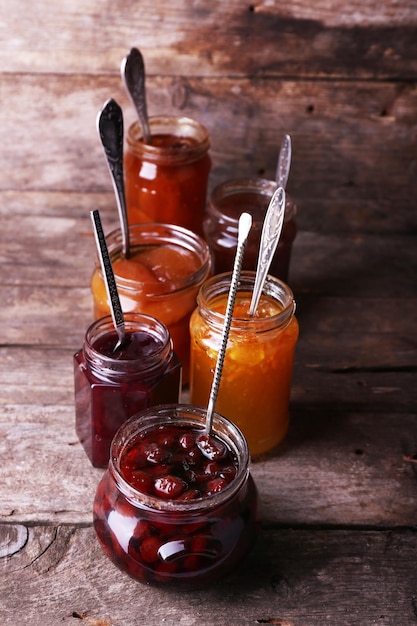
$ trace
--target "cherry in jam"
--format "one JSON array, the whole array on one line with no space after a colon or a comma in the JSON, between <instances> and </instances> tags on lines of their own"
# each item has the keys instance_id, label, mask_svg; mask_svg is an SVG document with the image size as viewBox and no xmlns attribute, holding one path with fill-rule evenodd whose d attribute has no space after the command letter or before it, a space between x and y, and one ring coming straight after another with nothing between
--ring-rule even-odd
<instances>
[{"instance_id":1,"label":"cherry in jam","mask_svg":"<svg viewBox=\"0 0 417 626\"><path fill-rule=\"evenodd\" d=\"M139 491L166 499L194 499L220 492L233 480L236 474L237 461L229 448L216 435L208 435L202 430L191 430L187 427L164 425L152 431L144 434L131 444L121 457L121 474L125 480Z\"/></svg>"}]
</instances>

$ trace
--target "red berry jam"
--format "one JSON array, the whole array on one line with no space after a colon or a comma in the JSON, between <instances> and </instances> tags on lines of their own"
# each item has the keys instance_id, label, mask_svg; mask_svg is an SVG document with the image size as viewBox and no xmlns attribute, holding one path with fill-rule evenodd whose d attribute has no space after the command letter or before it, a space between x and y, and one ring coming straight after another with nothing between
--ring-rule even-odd
<instances>
[{"instance_id":1,"label":"red berry jam","mask_svg":"<svg viewBox=\"0 0 417 626\"><path fill-rule=\"evenodd\" d=\"M141 435L129 445L128 449L121 456L121 474L126 481L139 491L166 499L192 499L204 497L221 491L234 479L237 469L237 462L231 450L217 436L205 434L202 429L192 429L188 426L161 425L155 429Z\"/></svg>"},{"instance_id":2,"label":"red berry jam","mask_svg":"<svg viewBox=\"0 0 417 626\"><path fill-rule=\"evenodd\" d=\"M74 355L74 373L76 420L76 432L92 464L97 467L107 467L111 442L117 430L127 419L139 411L154 405L178 401L181 387L181 366L173 351L169 333L166 327L154 318L138 314L126 314L125 318L126 338L120 349L114 351L118 339L110 315L97 320L87 331L83 348Z\"/></svg>"},{"instance_id":3,"label":"red berry jam","mask_svg":"<svg viewBox=\"0 0 417 626\"><path fill-rule=\"evenodd\" d=\"M258 502L256 488L248 469L249 456L246 443L240 431L223 417L214 414L213 431L208 437L204 431L205 410L184 405L169 405L148 410L137 415L124 424L114 438L109 466L98 487L94 504L94 522L96 533L104 551L119 568L140 582L186 588L199 588L212 583L235 567L251 548L258 530Z\"/></svg>"}]
</instances>

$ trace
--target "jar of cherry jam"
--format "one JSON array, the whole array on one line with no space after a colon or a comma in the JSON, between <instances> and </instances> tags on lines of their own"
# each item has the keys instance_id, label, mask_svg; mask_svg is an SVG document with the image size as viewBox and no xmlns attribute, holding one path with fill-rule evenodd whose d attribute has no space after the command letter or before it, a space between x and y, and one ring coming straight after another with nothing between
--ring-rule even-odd
<instances>
[{"instance_id":1,"label":"jar of cherry jam","mask_svg":"<svg viewBox=\"0 0 417 626\"><path fill-rule=\"evenodd\" d=\"M151 317L139 314L127 314L125 318L126 337L121 347L115 353L114 349L118 339L111 316L100 318L89 327L86 333L83 347L73 357L76 424L76 432L92 464L96 467L106 467L109 460L110 447L113 437L120 426L135 413L150 406L179 401L181 389L181 365L173 350L172 343L168 330L162 323Z\"/></svg>"},{"instance_id":2,"label":"jar of cherry jam","mask_svg":"<svg viewBox=\"0 0 417 626\"><path fill-rule=\"evenodd\" d=\"M260 240L264 218L270 201L277 187L276 182L265 179L254 179L238 179L226 181L216 186L211 193L203 226L205 238L209 245L213 255L214 273L219 274L225 272L232 271L238 238L238 219L243 210L252 214L252 227L247 242L243 259L242 270L256 270L257 264ZM270 273L287 283L293 242L297 233L296 216L297 208L292 198L286 193L286 203L283 226L279 242L271 264Z\"/></svg>"},{"instance_id":3,"label":"jar of cherry jam","mask_svg":"<svg viewBox=\"0 0 417 626\"><path fill-rule=\"evenodd\" d=\"M259 527L258 498L256 487L249 470L249 456L246 441L237 426L215 412L210 437L204 432L206 412L203 408L180 404L163 406L144 411L126 422L119 430L112 443L109 465L98 486L93 509L95 530L103 550L118 568L142 583L160 585L170 588L195 589L210 585L231 571L247 554L255 541Z\"/></svg>"},{"instance_id":4,"label":"jar of cherry jam","mask_svg":"<svg viewBox=\"0 0 417 626\"><path fill-rule=\"evenodd\" d=\"M151 143L144 143L140 124L136 122L129 127L127 135L127 148L125 152L125 177L126 199L129 223L154 222L170 223L182 226L200 235L203 234L202 225L206 202L207 186L211 163L209 154L210 140L206 128L195 120L185 117L173 117L161 116L149 118Z\"/></svg>"}]
</instances>

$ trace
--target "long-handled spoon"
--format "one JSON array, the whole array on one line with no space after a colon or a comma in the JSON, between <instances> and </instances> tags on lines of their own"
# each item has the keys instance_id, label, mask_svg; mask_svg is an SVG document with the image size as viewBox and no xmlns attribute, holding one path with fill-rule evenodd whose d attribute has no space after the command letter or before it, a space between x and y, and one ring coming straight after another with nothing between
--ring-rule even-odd
<instances>
[{"instance_id":1,"label":"long-handled spoon","mask_svg":"<svg viewBox=\"0 0 417 626\"><path fill-rule=\"evenodd\" d=\"M244 250L252 223L252 216L248 213L242 213L239 220L238 233L238 241L233 270L226 309L224 323L222 331L220 347L218 353L215 370L210 393L206 417L205 431L207 435L211 433L212 422L214 409L218 393L225 355L231 323L240 274Z\"/></svg>"},{"instance_id":2,"label":"long-handled spoon","mask_svg":"<svg viewBox=\"0 0 417 626\"><path fill-rule=\"evenodd\" d=\"M151 135L149 125L147 110L145 82L145 72L144 61L141 52L136 48L132 48L127 56L123 60L121 64L121 73L124 83L137 112L141 124L144 141L147 145L151 143Z\"/></svg>"},{"instance_id":3,"label":"long-handled spoon","mask_svg":"<svg viewBox=\"0 0 417 626\"><path fill-rule=\"evenodd\" d=\"M288 179L290 169L292 152L292 146L291 139L290 135L286 134L282 141L278 159L276 174L275 179L278 187L285 189Z\"/></svg>"},{"instance_id":4,"label":"long-handled spoon","mask_svg":"<svg viewBox=\"0 0 417 626\"><path fill-rule=\"evenodd\" d=\"M249 317L255 314L262 292L268 271L280 237L284 218L285 208L285 192L282 187L278 187L271 198L264 221L261 237L255 280L251 302L249 310Z\"/></svg>"},{"instance_id":5,"label":"long-handled spoon","mask_svg":"<svg viewBox=\"0 0 417 626\"><path fill-rule=\"evenodd\" d=\"M113 323L118 336L118 340L113 350L114 353L121 347L125 339L125 328L124 317L119 298L117 287L107 246L98 209L90 212L96 243L98 254L107 292Z\"/></svg>"},{"instance_id":6,"label":"long-handled spoon","mask_svg":"<svg viewBox=\"0 0 417 626\"><path fill-rule=\"evenodd\" d=\"M122 252L125 258L128 258L130 254L130 242L125 193L124 178L123 155L123 114L121 108L115 100L109 99L104 105L97 117L97 130L107 159L107 163L110 171L116 196L122 235Z\"/></svg>"}]
</instances>

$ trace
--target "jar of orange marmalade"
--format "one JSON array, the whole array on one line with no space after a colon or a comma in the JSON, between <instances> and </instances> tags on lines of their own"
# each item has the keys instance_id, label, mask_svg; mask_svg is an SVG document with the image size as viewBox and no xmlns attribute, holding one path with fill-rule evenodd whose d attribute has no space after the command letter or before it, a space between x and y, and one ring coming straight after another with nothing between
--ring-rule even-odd
<instances>
[{"instance_id":1,"label":"jar of orange marmalade","mask_svg":"<svg viewBox=\"0 0 417 626\"><path fill-rule=\"evenodd\" d=\"M289 404L295 348L299 331L298 323L295 317L295 303L292 292L284 282L268 275L255 316L249 317L248 313L255 279L255 272L243 271L238 288L216 406L216 410L238 426L247 440L252 457L268 452L284 438L289 424ZM232 273L225 273L208 279L200 289L198 297L198 308L193 312L190 322L191 346L190 377L190 402L194 405L207 406L220 343Z\"/></svg>"},{"instance_id":2,"label":"jar of orange marmalade","mask_svg":"<svg viewBox=\"0 0 417 626\"><path fill-rule=\"evenodd\" d=\"M208 178L211 166L211 160L209 154L210 139L206 128L196 121L186 117L160 117L149 118L151 137L151 144L144 143L140 125L137 121L131 125L127 134L127 149L125 153L125 189L129 223L154 222L170 223L182 226L202 236L203 215L205 210Z\"/></svg>"},{"instance_id":3,"label":"jar of orange marmalade","mask_svg":"<svg viewBox=\"0 0 417 626\"><path fill-rule=\"evenodd\" d=\"M124 313L136 312L145 314L155 318L167 326L173 342L174 350L183 367L183 384L188 383L190 345L189 326L190 316L196 305L196 299L200 287L211 273L211 255L207 244L202 238L188 230L171 224L156 224L147 223L130 226L130 256L126 259L122 253L122 238L120 229L113 230L106 238L122 309ZM100 265L98 261L91 280L95 320L110 313L107 293Z\"/></svg>"}]
</instances>

